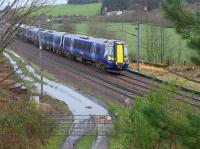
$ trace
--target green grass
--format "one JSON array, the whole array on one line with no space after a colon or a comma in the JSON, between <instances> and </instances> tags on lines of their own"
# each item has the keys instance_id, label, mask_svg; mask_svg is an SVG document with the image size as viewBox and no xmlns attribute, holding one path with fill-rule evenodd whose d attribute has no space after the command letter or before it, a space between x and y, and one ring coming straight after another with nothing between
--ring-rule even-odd
<instances>
[{"instance_id":1,"label":"green grass","mask_svg":"<svg viewBox=\"0 0 200 149\"><path fill-rule=\"evenodd\" d=\"M43 76L50 80L56 80L56 79L53 75L49 73L45 70L43 70L42 75ZM32 66L37 73L38 74L40 74L40 68L32 62L29 62L29 65Z\"/></svg>"},{"instance_id":2,"label":"green grass","mask_svg":"<svg viewBox=\"0 0 200 149\"><path fill-rule=\"evenodd\" d=\"M94 136L86 136L82 137L78 143L77 142L76 149L90 149L92 143L94 139Z\"/></svg>"},{"instance_id":3,"label":"green grass","mask_svg":"<svg viewBox=\"0 0 200 149\"><path fill-rule=\"evenodd\" d=\"M51 105L55 108L58 113L59 111L58 115L59 114L63 115L59 118L62 119L63 119L60 123L56 123L54 128L53 129L51 134L50 135L49 139L47 140L47 144L43 145L40 146L39 149L60 149L63 144L65 140L71 126L69 123L69 121L66 117L71 115L71 113L68 108L68 107L65 103L65 102L55 99L49 98L48 96L43 99L42 98L42 103L43 102L47 103Z\"/></svg>"},{"instance_id":4,"label":"green grass","mask_svg":"<svg viewBox=\"0 0 200 149\"><path fill-rule=\"evenodd\" d=\"M68 132L70 127L68 126L66 126L68 122L67 120L64 120L63 123L60 124L56 126L56 129L55 127L49 139L47 144L43 145L40 146L39 149L56 149L61 148L61 147L63 144L65 140L67 132ZM65 130L62 129L65 128Z\"/></svg>"},{"instance_id":5,"label":"green grass","mask_svg":"<svg viewBox=\"0 0 200 149\"><path fill-rule=\"evenodd\" d=\"M106 25L104 24L110 32L115 32L116 36L116 39L119 39L124 41L127 43L128 47L130 53L136 53L136 38L128 34L129 33L134 34L136 34L135 25L132 24L134 23L106 23ZM182 42L182 46L183 50L182 55L182 61L184 60L189 61L191 56L194 55L195 55L195 51L187 47L187 43L185 39L184 41L176 32L174 28L166 28L167 32L167 35L170 36L170 43L172 46L173 47L177 47L179 40L183 41ZM144 57L144 60L147 56L146 52L144 48L144 44L145 34L146 25L141 25L140 31L141 30L140 36L141 42L141 48L140 52L143 59ZM76 29L77 33L82 34L87 34L87 23L78 23L80 24L76 24ZM173 52L173 56L177 56L177 52L176 48ZM129 32L127 33L125 32Z\"/></svg>"},{"instance_id":6,"label":"green grass","mask_svg":"<svg viewBox=\"0 0 200 149\"><path fill-rule=\"evenodd\" d=\"M128 46L129 52L131 54L136 55L136 37L134 37L131 35L129 34L136 34L136 29L135 31L136 26L131 23L126 23L110 22L112 23L106 22L108 23L102 23L107 29L109 32L113 32L115 33L115 37L113 37L113 38L125 41ZM169 39L167 44L169 48L167 49L172 49L171 59L176 60L178 56L178 46L180 40L181 42L181 46L182 52L181 61L191 62L190 59L193 55L196 55L196 52L192 49L187 46L187 41L181 38L181 36L177 34L175 28L166 28L166 37L167 35ZM146 25L144 24L142 24L140 30L140 53L142 58L146 61L147 61L147 53L145 49L146 31ZM86 22L81 22L83 23L79 23L75 24L75 27L77 34L86 35L87 35L88 23ZM61 24L54 24L53 27L54 30L63 30L60 28ZM168 54L168 52L165 53Z\"/></svg>"},{"instance_id":7,"label":"green grass","mask_svg":"<svg viewBox=\"0 0 200 149\"><path fill-rule=\"evenodd\" d=\"M16 63L16 65L20 68L24 75L25 75L35 80L38 80L33 74L29 72L25 66L25 65L21 60L21 59L15 56L12 52L8 51L7 52Z\"/></svg>"},{"instance_id":8,"label":"green grass","mask_svg":"<svg viewBox=\"0 0 200 149\"><path fill-rule=\"evenodd\" d=\"M75 5L69 4L71 5L55 5L49 6L45 8L44 8L37 13L38 14L40 15L43 14L47 16L51 16L55 17L62 16L74 16L72 15L81 16L95 16L100 14L101 7L101 3L95 3L91 4L79 5L80 4Z\"/></svg>"},{"instance_id":9,"label":"green grass","mask_svg":"<svg viewBox=\"0 0 200 149\"><path fill-rule=\"evenodd\" d=\"M16 63L19 68L20 68L24 75L33 79L39 82L41 81L39 80L35 77L34 77L32 73L30 73L18 57L15 56L12 52L8 51L7 52ZM21 80L20 83L25 86L28 90L32 90L36 88L35 87L31 81L23 80Z\"/></svg>"}]
</instances>

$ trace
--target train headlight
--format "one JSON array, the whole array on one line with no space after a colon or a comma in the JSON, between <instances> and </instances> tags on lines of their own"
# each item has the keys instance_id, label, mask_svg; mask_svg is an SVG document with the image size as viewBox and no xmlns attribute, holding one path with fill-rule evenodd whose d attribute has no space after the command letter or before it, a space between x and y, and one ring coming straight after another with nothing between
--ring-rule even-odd
<instances>
[{"instance_id":1,"label":"train headlight","mask_svg":"<svg viewBox=\"0 0 200 149\"><path fill-rule=\"evenodd\" d=\"M112 61L114 61L114 57L110 56L109 57L108 55L107 60Z\"/></svg>"},{"instance_id":2,"label":"train headlight","mask_svg":"<svg viewBox=\"0 0 200 149\"><path fill-rule=\"evenodd\" d=\"M124 61L128 61L128 57L124 57Z\"/></svg>"}]
</instances>

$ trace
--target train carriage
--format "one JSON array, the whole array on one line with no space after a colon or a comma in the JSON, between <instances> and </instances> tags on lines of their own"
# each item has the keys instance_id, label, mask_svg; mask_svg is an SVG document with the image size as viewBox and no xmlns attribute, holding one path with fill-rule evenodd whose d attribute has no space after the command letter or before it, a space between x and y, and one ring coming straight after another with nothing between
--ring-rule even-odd
<instances>
[{"instance_id":1,"label":"train carriage","mask_svg":"<svg viewBox=\"0 0 200 149\"><path fill-rule=\"evenodd\" d=\"M38 38L38 34L40 30L40 29L30 26L31 27L26 27L24 30L24 37L26 41L27 39L27 41L32 43L37 44Z\"/></svg>"},{"instance_id":2,"label":"train carriage","mask_svg":"<svg viewBox=\"0 0 200 149\"><path fill-rule=\"evenodd\" d=\"M57 53L63 53L64 52L63 47L63 40L65 33L63 32L54 32L53 47L53 51Z\"/></svg>"},{"instance_id":3,"label":"train carriage","mask_svg":"<svg viewBox=\"0 0 200 149\"><path fill-rule=\"evenodd\" d=\"M28 40L39 43L39 38L38 37L40 32L41 38L42 48L47 49L49 49L57 53L65 53L71 57L80 61L89 61L96 64L97 67L101 70L105 69L109 71L111 71L118 72L127 68L128 68L129 63L128 58L128 52L127 45L122 41L114 40L110 40L101 38L97 38L72 34L68 34L63 32L59 32L48 30L40 29L33 27L23 26L23 31L20 35Z\"/></svg>"},{"instance_id":4,"label":"train carriage","mask_svg":"<svg viewBox=\"0 0 200 149\"><path fill-rule=\"evenodd\" d=\"M54 32L49 30L45 30L41 31L41 38L42 48L50 50L53 50L53 46L54 36Z\"/></svg>"}]
</instances>

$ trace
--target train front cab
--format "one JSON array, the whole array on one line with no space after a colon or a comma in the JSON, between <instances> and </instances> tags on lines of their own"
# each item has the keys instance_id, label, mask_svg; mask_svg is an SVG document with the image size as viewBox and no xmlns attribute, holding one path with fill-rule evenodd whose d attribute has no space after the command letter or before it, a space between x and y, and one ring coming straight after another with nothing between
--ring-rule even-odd
<instances>
[{"instance_id":1,"label":"train front cab","mask_svg":"<svg viewBox=\"0 0 200 149\"><path fill-rule=\"evenodd\" d=\"M122 42L114 42L113 46L109 45L107 50L108 52L107 51L108 56L107 54L106 64L107 70L111 72L119 72L127 68L128 68L129 63L128 60L128 50L126 45Z\"/></svg>"}]
</instances>

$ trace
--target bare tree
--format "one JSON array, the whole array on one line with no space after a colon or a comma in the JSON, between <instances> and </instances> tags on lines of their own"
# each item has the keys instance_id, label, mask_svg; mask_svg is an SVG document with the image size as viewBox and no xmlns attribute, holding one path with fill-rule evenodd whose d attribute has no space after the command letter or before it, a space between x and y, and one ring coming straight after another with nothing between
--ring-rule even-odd
<instances>
[{"instance_id":1,"label":"bare tree","mask_svg":"<svg viewBox=\"0 0 200 149\"><path fill-rule=\"evenodd\" d=\"M2 53L5 48L6 48L17 32L21 24L25 23L28 17L29 17L43 7L48 4L48 0L1 0L0 5L0 27L1 25L0 32L0 53Z\"/></svg>"},{"instance_id":2,"label":"bare tree","mask_svg":"<svg viewBox=\"0 0 200 149\"><path fill-rule=\"evenodd\" d=\"M144 48L145 49L147 54L147 58L148 62L158 63L163 64L170 64L168 63L174 61L175 57L174 56L175 53L173 52L177 50L177 45L173 40L167 28L155 26L147 25L145 33L145 37L143 42Z\"/></svg>"},{"instance_id":3,"label":"bare tree","mask_svg":"<svg viewBox=\"0 0 200 149\"><path fill-rule=\"evenodd\" d=\"M21 24L26 23L27 18L31 17L33 14L48 4L48 0L1 0L0 5L0 54L1 56L4 50L9 44L9 43L13 41L13 39L18 31ZM1 78L0 83L1 83L12 76L15 74L16 70L8 74L5 78ZM3 61L2 64L4 63Z\"/></svg>"},{"instance_id":4,"label":"bare tree","mask_svg":"<svg viewBox=\"0 0 200 149\"><path fill-rule=\"evenodd\" d=\"M177 54L177 62L180 66L181 62L184 48L183 46L183 42L180 40L179 40Z\"/></svg>"}]
</instances>

